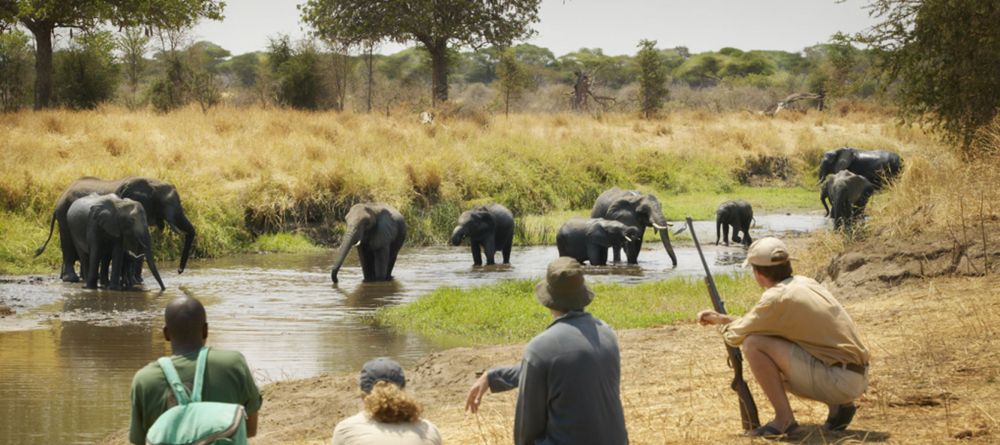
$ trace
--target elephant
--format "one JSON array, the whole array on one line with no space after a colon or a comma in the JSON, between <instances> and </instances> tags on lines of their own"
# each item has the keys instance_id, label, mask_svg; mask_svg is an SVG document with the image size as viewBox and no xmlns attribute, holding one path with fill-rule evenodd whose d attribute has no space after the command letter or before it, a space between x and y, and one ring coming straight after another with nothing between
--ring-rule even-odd
<instances>
[{"instance_id":1,"label":"elephant","mask_svg":"<svg viewBox=\"0 0 1000 445\"><path fill-rule=\"evenodd\" d=\"M846 170L841 171L828 177L822 186L822 193L830 199L830 208L827 212L834 221L834 228L838 229L842 226L849 230L856 219L862 215L869 199L875 191L874 185L865 177Z\"/></svg>"},{"instance_id":2,"label":"elephant","mask_svg":"<svg viewBox=\"0 0 1000 445\"><path fill-rule=\"evenodd\" d=\"M600 218L574 218L561 225L556 238L559 255L574 258L581 263L588 260L591 266L607 265L608 248L625 248L639 238L641 234L639 228L632 226L627 226L617 221Z\"/></svg>"},{"instance_id":3,"label":"elephant","mask_svg":"<svg viewBox=\"0 0 1000 445\"><path fill-rule=\"evenodd\" d=\"M729 244L729 229L732 225L732 236L731 238L733 242L742 242L743 245L748 246L753 242L749 232L753 219L753 210L751 204L743 200L736 200L734 201L727 201L719 205L716 212L716 226L717 238L715 244L718 245L720 240L720 228L721 230L721 239L727 247ZM738 235L741 230L743 234L742 238Z\"/></svg>"},{"instance_id":4,"label":"elephant","mask_svg":"<svg viewBox=\"0 0 1000 445\"><path fill-rule=\"evenodd\" d=\"M474 265L482 266L481 250L485 255L487 265L495 265L495 252L502 251L503 264L509 264L514 232L514 220L512 212L502 205L494 203L482 206L478 206L461 214L450 238L450 244L457 247L467 236L470 241Z\"/></svg>"},{"instance_id":5,"label":"elephant","mask_svg":"<svg viewBox=\"0 0 1000 445\"><path fill-rule=\"evenodd\" d=\"M67 282L78 282L79 278L73 269L77 257L66 222L66 213L75 200L93 193L102 195L114 193L120 197L131 199L140 203L146 212L147 221L163 230L165 221L174 232L185 235L178 269L178 273L183 273L192 247L195 234L195 228L186 216L176 189L172 184L149 178L139 177L128 177L115 181L107 181L92 177L82 177L71 184L57 200L50 223L50 232L43 245L36 250L35 257L43 252L51 238L55 223L58 221L63 260L60 278ZM133 280L141 281L141 261L134 267Z\"/></svg>"},{"instance_id":6,"label":"elephant","mask_svg":"<svg viewBox=\"0 0 1000 445\"><path fill-rule=\"evenodd\" d=\"M822 183L827 176L843 170L848 170L865 178L874 185L875 189L879 190L900 173L902 166L902 161L898 154L882 150L868 151L862 151L848 147L842 147L837 149L826 152L823 156L819 166L819 182Z\"/></svg>"},{"instance_id":7,"label":"elephant","mask_svg":"<svg viewBox=\"0 0 1000 445\"><path fill-rule=\"evenodd\" d=\"M403 216L393 207L383 203L360 203L351 207L345 218L347 227L336 255L336 259L330 276L334 284L338 282L338 273L351 247L356 245L365 282L392 280L392 271L399 252L406 238L406 226Z\"/></svg>"},{"instance_id":8,"label":"elephant","mask_svg":"<svg viewBox=\"0 0 1000 445\"><path fill-rule=\"evenodd\" d=\"M614 187L602 193L596 200L591 213L591 218L603 218L617 221L627 226L637 227L640 236L624 247L628 263L637 265L637 258L642 246L643 236L647 227L651 227L658 231L663 245L672 262L673 266L677 266L677 260L669 238L669 224L663 214L660 203L654 195L641 193L635 190L624 190ZM615 262L620 261L620 253L621 247L612 247Z\"/></svg>"},{"instance_id":9,"label":"elephant","mask_svg":"<svg viewBox=\"0 0 1000 445\"><path fill-rule=\"evenodd\" d=\"M66 213L67 228L70 233L70 240L81 263L81 273L86 281L85 288L96 289L98 280L110 289L122 289L122 283L128 281L127 273L130 269L130 262L140 261L144 258L162 291L165 287L158 272L152 250L152 244L145 211L141 204L131 199L121 198L114 194L99 195L94 193L75 200ZM110 265L110 280L107 274Z\"/></svg>"}]
</instances>

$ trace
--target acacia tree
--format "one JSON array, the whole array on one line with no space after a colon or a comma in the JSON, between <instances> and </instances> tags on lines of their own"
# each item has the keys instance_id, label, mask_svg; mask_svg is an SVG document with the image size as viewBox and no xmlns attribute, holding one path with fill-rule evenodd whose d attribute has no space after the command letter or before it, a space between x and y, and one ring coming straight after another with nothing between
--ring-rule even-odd
<instances>
[{"instance_id":1,"label":"acacia tree","mask_svg":"<svg viewBox=\"0 0 1000 445\"><path fill-rule=\"evenodd\" d=\"M667 70L654 41L644 39L637 45L640 49L636 57L636 62L639 68L640 100L641 110L647 120L661 108L669 93L666 84L668 79Z\"/></svg>"},{"instance_id":2,"label":"acacia tree","mask_svg":"<svg viewBox=\"0 0 1000 445\"><path fill-rule=\"evenodd\" d=\"M508 47L512 41L530 36L533 32L529 26L538 20L539 0L309 0L299 7L304 21L325 40L354 43L363 41L374 42L389 40L401 43L418 41L430 55L432 64L432 97L434 101L448 101L448 56L450 47L469 47L476 49L489 45Z\"/></svg>"},{"instance_id":3,"label":"acacia tree","mask_svg":"<svg viewBox=\"0 0 1000 445\"><path fill-rule=\"evenodd\" d=\"M501 93L503 98L505 115L509 117L510 103L519 99L524 91L529 86L530 78L522 65L518 62L515 52L513 48L506 48L501 53L496 68L496 74L500 85Z\"/></svg>"},{"instance_id":4,"label":"acacia tree","mask_svg":"<svg viewBox=\"0 0 1000 445\"><path fill-rule=\"evenodd\" d=\"M153 28L178 28L192 24L202 17L221 20L225 2L221 0L148 0L140 2L113 0L0 0L0 22L18 22L31 32L34 37L36 50L35 63L35 109L45 108L50 105L53 87L52 82L52 38L54 30L62 28L90 29L102 23L108 23L118 26L143 26Z\"/></svg>"},{"instance_id":5,"label":"acacia tree","mask_svg":"<svg viewBox=\"0 0 1000 445\"><path fill-rule=\"evenodd\" d=\"M964 149L969 149L977 130L992 121L1000 109L1000 42L1000 3L993 1L969 0L873 0L868 7L871 15L881 21L870 29L854 35L852 39L872 48L879 62L878 66L890 81L897 81L899 103L906 116L912 119L928 121L945 132L948 139L961 143Z\"/></svg>"}]
</instances>

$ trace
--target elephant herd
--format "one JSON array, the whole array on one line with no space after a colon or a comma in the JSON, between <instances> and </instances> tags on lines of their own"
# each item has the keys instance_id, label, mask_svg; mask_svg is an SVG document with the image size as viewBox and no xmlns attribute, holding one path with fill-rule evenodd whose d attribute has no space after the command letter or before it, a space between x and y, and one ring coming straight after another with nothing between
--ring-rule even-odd
<instances>
[{"instance_id":1,"label":"elephant herd","mask_svg":"<svg viewBox=\"0 0 1000 445\"><path fill-rule=\"evenodd\" d=\"M165 288L158 271L153 254L149 226L154 225L163 230L165 224L184 238L178 273L184 272L196 231L184 212L176 188L168 183L149 178L129 177L113 182L85 176L73 182L57 201L51 218L48 238L36 252L36 257L44 251L58 221L62 254L61 280L68 282L84 280L86 288L123 289L142 282L142 265L145 261L161 289ZM637 264L646 228L655 229L674 267L677 259L670 241L669 224L655 195L614 187L596 197L589 219L575 218L566 221L557 232L556 242L559 255L596 265L607 265L609 248L614 262L620 262L624 250L626 263ZM898 155L884 151L862 151L846 147L826 152L820 163L821 202L837 228L849 228L861 216L870 197L900 172L902 163ZM397 257L406 239L406 224L403 215L392 206L382 203L363 203L352 206L346 216L346 230L335 255L331 278L334 283L351 247L356 247L365 281L390 281ZM509 264L514 234L514 214L503 205L490 204L476 207L460 215L449 241L456 246L469 239L474 265L493 265L499 251L504 264ZM716 210L716 242L751 244L749 230L754 220L752 207L745 200L723 202ZM79 275L74 271L77 260L81 266Z\"/></svg>"}]
</instances>

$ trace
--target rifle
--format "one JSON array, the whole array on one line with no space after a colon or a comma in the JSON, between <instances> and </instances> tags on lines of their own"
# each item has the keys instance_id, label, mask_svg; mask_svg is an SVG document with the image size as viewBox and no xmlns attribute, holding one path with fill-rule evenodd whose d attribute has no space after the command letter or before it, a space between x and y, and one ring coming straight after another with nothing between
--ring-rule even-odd
<instances>
[{"instance_id":1,"label":"rifle","mask_svg":"<svg viewBox=\"0 0 1000 445\"><path fill-rule=\"evenodd\" d=\"M737 394L739 399L741 420L744 431L748 431L759 427L760 423L757 408L747 384L743 378L742 355L739 348L726 345L729 365L734 370L734 376L730 386ZM714 310L721 314L726 314L724 303L720 296L700 245L698 241L691 217L687 217L686 222L699 255L706 274L704 280L707 286L709 295L712 301Z\"/></svg>"}]
</instances>

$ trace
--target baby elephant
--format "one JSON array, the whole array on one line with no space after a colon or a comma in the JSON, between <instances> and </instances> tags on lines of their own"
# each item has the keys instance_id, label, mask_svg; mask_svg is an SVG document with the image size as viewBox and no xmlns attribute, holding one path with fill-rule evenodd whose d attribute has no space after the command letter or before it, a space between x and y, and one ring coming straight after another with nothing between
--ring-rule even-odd
<instances>
[{"instance_id":1,"label":"baby elephant","mask_svg":"<svg viewBox=\"0 0 1000 445\"><path fill-rule=\"evenodd\" d=\"M581 263L588 260L592 266L607 265L608 248L622 248L638 239L640 235L639 228L632 226L627 226L617 221L598 218L585 219L575 218L566 222L559 230L556 238L559 255L574 258Z\"/></svg>"},{"instance_id":2,"label":"baby elephant","mask_svg":"<svg viewBox=\"0 0 1000 445\"><path fill-rule=\"evenodd\" d=\"M493 204L478 206L461 214L458 220L458 224L454 229L450 241L451 245L458 246L466 236L470 241L474 265L482 266L481 252L485 254L487 265L495 265L495 252L502 251L503 264L509 264L514 232L514 219L511 211L499 204Z\"/></svg>"},{"instance_id":3,"label":"baby elephant","mask_svg":"<svg viewBox=\"0 0 1000 445\"><path fill-rule=\"evenodd\" d=\"M727 247L729 244L729 229L731 225L733 231L731 238L733 242L741 242L748 247L752 242L749 232L753 219L753 212L752 207L748 202L741 200L735 201L727 201L719 205L716 212L716 219L717 239L715 243L718 246L720 239L720 228L721 230L721 239ZM738 235L740 231L744 232L742 238Z\"/></svg>"}]
</instances>

